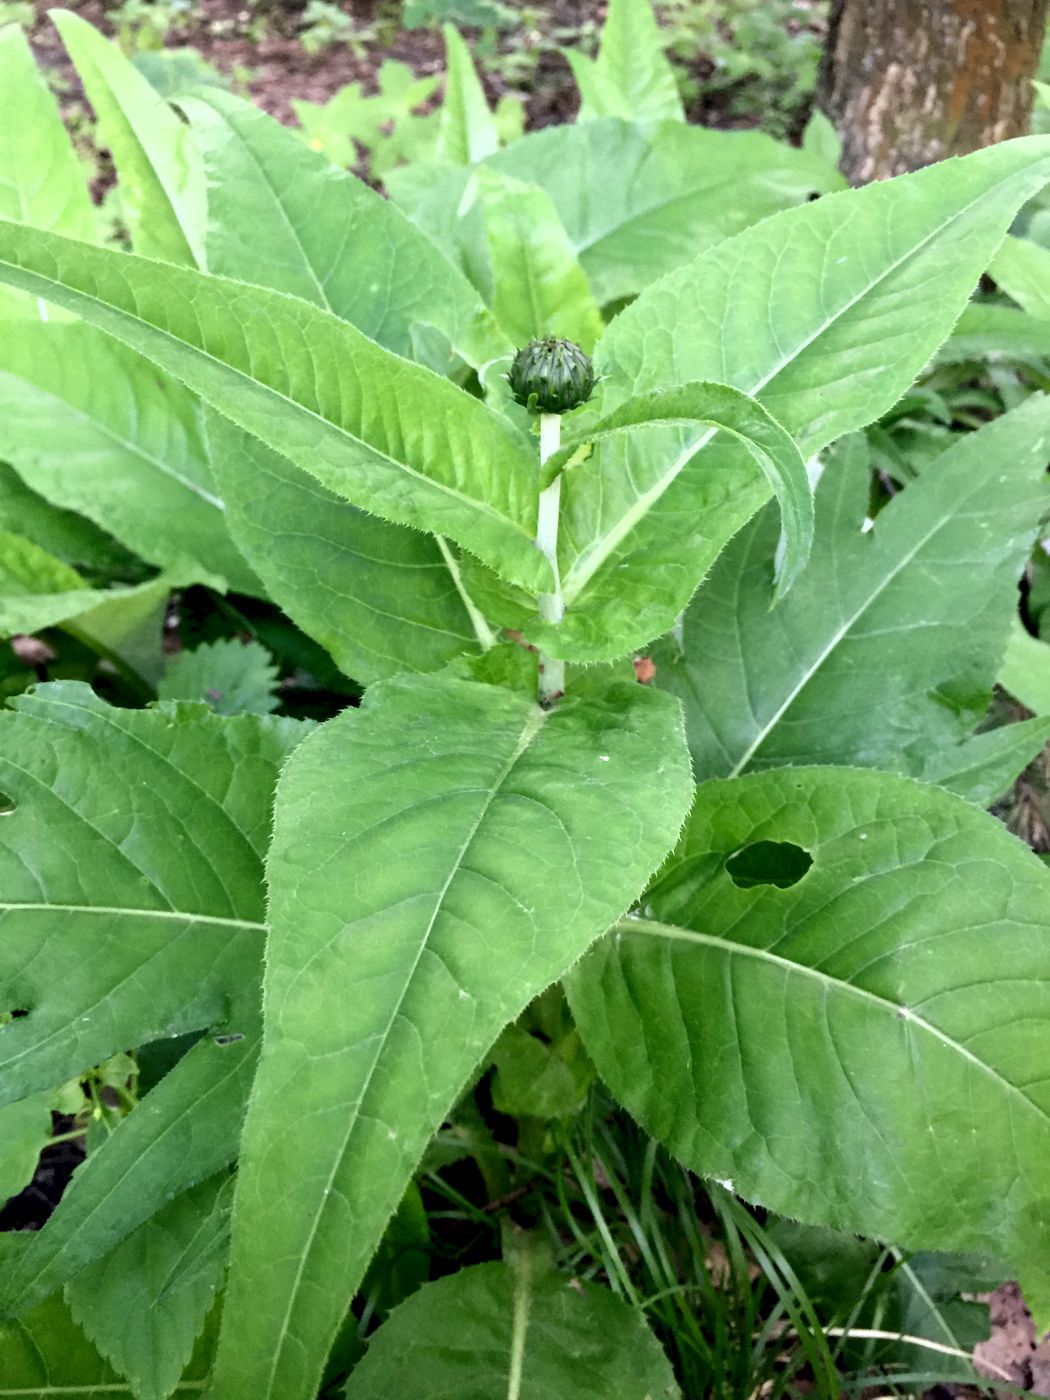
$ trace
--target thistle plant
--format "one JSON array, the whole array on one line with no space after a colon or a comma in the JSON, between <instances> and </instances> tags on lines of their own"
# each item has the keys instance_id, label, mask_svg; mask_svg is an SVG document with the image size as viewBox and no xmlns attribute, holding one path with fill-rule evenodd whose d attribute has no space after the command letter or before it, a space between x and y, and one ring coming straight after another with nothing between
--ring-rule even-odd
<instances>
[{"instance_id":1,"label":"thistle plant","mask_svg":"<svg viewBox=\"0 0 1050 1400\"><path fill-rule=\"evenodd\" d=\"M688 128L643 0L614 0L597 63L579 65L589 120L528 135L503 149L465 51L455 51L435 166L392 173L386 200L243 100L209 87L169 108L83 19L55 13L123 183L132 251L102 246L77 159L21 34L0 31L0 92L12 129L0 189L18 192L0 223L0 460L0 612L7 630L98 663L42 684L13 661L0 726L0 1108L0 1143L48 1140L51 1105L117 1055L138 1054L135 1105L86 1135L87 1157L45 1228L4 1245L0 1376L15 1389L108 1387L152 1400L189 1389L215 1400L315 1400L329 1365L350 1400L454 1390L447 1359L483 1349L499 1395L566 1394L582 1373L566 1337L593 1342L604 1397L676 1396L678 1385L639 1305L544 1265L544 1251L506 1231L506 1255L423 1285L359 1363L346 1338L387 1230L421 1215L416 1178L442 1124L483 1113L489 1073L541 1088L528 1067L571 1041L640 1126L689 1168L785 1216L918 1249L982 1253L1022 1280L1040 1325L1050 1321L1048 1025L1050 1009L1050 871L985 811L1050 738L1048 718L983 728L1016 619L1017 585L1045 517L1050 401L1037 392L928 461L871 522L871 427L899 402L945 343L1018 212L1050 181L1050 140L1036 136L855 191L818 157L757 135ZM258 658L239 713L162 695L161 627L172 591L210 598L215 618L257 618L338 681L309 719L269 713L282 693ZM572 1028L559 1040L531 1032L537 996L560 983ZM179 670L196 685L211 663L207 652ZM167 1072L144 1073L162 1044Z\"/></svg>"}]
</instances>

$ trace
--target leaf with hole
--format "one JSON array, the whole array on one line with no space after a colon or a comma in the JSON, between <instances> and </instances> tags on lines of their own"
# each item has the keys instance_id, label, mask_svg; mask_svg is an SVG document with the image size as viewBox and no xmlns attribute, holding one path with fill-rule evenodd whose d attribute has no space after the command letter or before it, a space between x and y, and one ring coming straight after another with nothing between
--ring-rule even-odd
<instances>
[{"instance_id":1,"label":"leaf with hole","mask_svg":"<svg viewBox=\"0 0 1050 1400\"><path fill-rule=\"evenodd\" d=\"M804 1220L894 1241L907 1248L955 1248L997 1255L1016 1268L1045 1258L1050 1241L1045 1171L1050 1129L1044 1049L1050 1017L1049 871L991 818L951 794L890 774L831 768L788 768L702 785L681 842L645 898L642 916L623 919L570 976L567 990L581 1033L600 1075L637 1119L692 1170L727 1181L740 1195Z\"/></svg>"}]
</instances>

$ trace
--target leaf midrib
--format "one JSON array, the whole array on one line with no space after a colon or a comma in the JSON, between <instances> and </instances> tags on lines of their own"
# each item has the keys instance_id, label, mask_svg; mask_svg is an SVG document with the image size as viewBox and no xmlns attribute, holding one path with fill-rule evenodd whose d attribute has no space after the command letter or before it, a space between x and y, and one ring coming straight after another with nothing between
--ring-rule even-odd
<instances>
[{"instance_id":1,"label":"leaf midrib","mask_svg":"<svg viewBox=\"0 0 1050 1400\"><path fill-rule=\"evenodd\" d=\"M702 945L726 954L752 958L772 965L788 973L810 978L833 991L854 996L903 1024L927 1033L1018 1100L1045 1125L1050 1125L1050 1115L1018 1087L963 1045L911 1010L854 983L836 978L811 966L797 962L766 949L651 919L629 916L618 921L614 927L618 934L635 934Z\"/></svg>"}]
</instances>

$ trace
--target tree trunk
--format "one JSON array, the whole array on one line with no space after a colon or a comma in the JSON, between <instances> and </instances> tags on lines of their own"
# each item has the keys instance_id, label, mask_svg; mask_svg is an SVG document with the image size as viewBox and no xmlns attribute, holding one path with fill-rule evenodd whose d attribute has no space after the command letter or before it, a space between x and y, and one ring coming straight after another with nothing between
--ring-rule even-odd
<instances>
[{"instance_id":1,"label":"tree trunk","mask_svg":"<svg viewBox=\"0 0 1050 1400\"><path fill-rule=\"evenodd\" d=\"M1028 131L1034 77L1039 60L1050 0L833 0L819 93L821 105L838 128L845 144L842 168L853 185L919 168L950 155L963 154Z\"/></svg>"}]
</instances>

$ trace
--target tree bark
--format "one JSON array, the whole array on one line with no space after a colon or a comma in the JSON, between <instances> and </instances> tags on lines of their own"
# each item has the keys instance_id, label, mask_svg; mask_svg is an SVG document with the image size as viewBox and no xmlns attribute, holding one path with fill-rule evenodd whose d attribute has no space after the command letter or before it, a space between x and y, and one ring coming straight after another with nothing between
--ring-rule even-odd
<instances>
[{"instance_id":1,"label":"tree bark","mask_svg":"<svg viewBox=\"0 0 1050 1400\"><path fill-rule=\"evenodd\" d=\"M837 127L844 141L843 170L853 185L913 170L950 155L963 154L1028 131L1032 100L1031 82L1039 61L1050 0L833 0L819 90L820 104Z\"/></svg>"}]
</instances>

